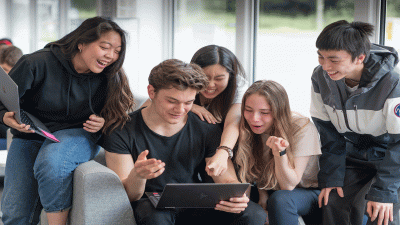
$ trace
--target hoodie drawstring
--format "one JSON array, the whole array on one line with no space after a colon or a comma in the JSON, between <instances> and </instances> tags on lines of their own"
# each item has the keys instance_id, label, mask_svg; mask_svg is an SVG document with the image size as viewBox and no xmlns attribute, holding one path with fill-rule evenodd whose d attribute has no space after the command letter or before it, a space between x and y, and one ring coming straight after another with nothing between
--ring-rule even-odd
<instances>
[{"instance_id":1,"label":"hoodie drawstring","mask_svg":"<svg viewBox=\"0 0 400 225\"><path fill-rule=\"evenodd\" d=\"M89 105L90 109L93 114L97 115L94 111L92 107L92 103L91 98L92 98L91 93L91 85L90 78L88 79L89 89Z\"/></svg>"},{"instance_id":2,"label":"hoodie drawstring","mask_svg":"<svg viewBox=\"0 0 400 225\"><path fill-rule=\"evenodd\" d=\"M68 117L69 114L70 98L70 94L72 86L72 78L70 74L69 79L68 93L67 96L67 111L66 113Z\"/></svg>"}]
</instances>

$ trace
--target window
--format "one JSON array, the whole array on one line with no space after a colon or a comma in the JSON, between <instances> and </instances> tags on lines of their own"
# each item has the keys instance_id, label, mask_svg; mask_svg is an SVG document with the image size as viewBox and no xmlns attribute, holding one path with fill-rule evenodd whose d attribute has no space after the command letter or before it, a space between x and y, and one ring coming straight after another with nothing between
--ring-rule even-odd
<instances>
[{"instance_id":1,"label":"window","mask_svg":"<svg viewBox=\"0 0 400 225\"><path fill-rule=\"evenodd\" d=\"M36 49L40 49L44 47L48 43L57 40L59 35L59 7L58 0L39 0L36 2L37 6L37 38Z\"/></svg>"},{"instance_id":2,"label":"window","mask_svg":"<svg viewBox=\"0 0 400 225\"><path fill-rule=\"evenodd\" d=\"M230 0L176 0L176 10L174 36L174 58L189 62L195 52L202 47L212 44L224 46L233 52L235 52L235 40L236 30L235 26L236 20L236 1Z\"/></svg>"},{"instance_id":3,"label":"window","mask_svg":"<svg viewBox=\"0 0 400 225\"><path fill-rule=\"evenodd\" d=\"M400 50L400 2L397 0L387 0L387 8L386 23L386 27L385 32L386 30L385 39L385 45L393 47L399 52Z\"/></svg>"},{"instance_id":4,"label":"window","mask_svg":"<svg viewBox=\"0 0 400 225\"><path fill-rule=\"evenodd\" d=\"M71 0L70 2L70 6L71 6L68 12L68 27L67 34L75 29L86 19L97 16L97 12L96 9L97 5L97 1L95 0L84 0L86 1L78 0Z\"/></svg>"},{"instance_id":5,"label":"window","mask_svg":"<svg viewBox=\"0 0 400 225\"><path fill-rule=\"evenodd\" d=\"M10 31L10 36L14 44L20 48L24 53L29 53L31 49L30 30L30 4L29 0L13 0L11 3L11 16L12 14L11 22Z\"/></svg>"},{"instance_id":6,"label":"window","mask_svg":"<svg viewBox=\"0 0 400 225\"><path fill-rule=\"evenodd\" d=\"M319 34L325 26L338 20L344 19L350 22L354 20L354 0L325 1L321 0L307 1L276 1L260 0L259 27L256 46L256 64L254 81L263 79L276 81L283 85L289 96L290 105L292 110L300 113L305 116L309 116L311 85L311 77L313 69L318 65L315 42Z\"/></svg>"}]
</instances>

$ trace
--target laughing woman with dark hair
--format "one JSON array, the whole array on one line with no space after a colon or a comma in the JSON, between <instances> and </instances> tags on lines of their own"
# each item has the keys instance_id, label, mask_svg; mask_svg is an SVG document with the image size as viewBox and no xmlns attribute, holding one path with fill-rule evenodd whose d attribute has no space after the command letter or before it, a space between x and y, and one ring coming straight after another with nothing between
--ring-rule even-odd
<instances>
[{"instance_id":1,"label":"laughing woman with dark hair","mask_svg":"<svg viewBox=\"0 0 400 225\"><path fill-rule=\"evenodd\" d=\"M18 124L14 117L14 112L8 112L4 106L0 103L0 114L1 122L12 128L13 138L8 154L1 208L3 213L2 221L6 224L38 224L38 214L42 206L46 212L49 224L66 224L68 213L72 203L72 183L73 171L79 164L93 159L100 149L96 144L102 132L111 130L117 126L124 124L128 118L127 112L133 108L134 102L125 73L122 69L126 48L125 32L113 21L99 17L94 17L86 20L75 30L56 42L50 43L43 49L28 55L24 55L17 63L10 74L19 88L21 108L35 116L43 122L60 142L56 143L42 138L29 129L30 125Z\"/></svg>"}]
</instances>

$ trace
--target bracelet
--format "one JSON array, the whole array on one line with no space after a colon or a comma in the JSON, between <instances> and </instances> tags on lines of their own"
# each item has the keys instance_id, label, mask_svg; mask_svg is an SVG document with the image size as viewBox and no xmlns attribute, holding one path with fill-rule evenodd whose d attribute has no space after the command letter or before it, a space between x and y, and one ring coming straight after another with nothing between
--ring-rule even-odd
<instances>
[{"instance_id":1,"label":"bracelet","mask_svg":"<svg viewBox=\"0 0 400 225\"><path fill-rule=\"evenodd\" d=\"M286 154L286 149L284 150L279 152L279 155L282 156Z\"/></svg>"},{"instance_id":2,"label":"bracelet","mask_svg":"<svg viewBox=\"0 0 400 225\"><path fill-rule=\"evenodd\" d=\"M222 149L228 152L228 155L231 160L233 156L233 152L232 149L226 146L218 146L216 150Z\"/></svg>"}]
</instances>

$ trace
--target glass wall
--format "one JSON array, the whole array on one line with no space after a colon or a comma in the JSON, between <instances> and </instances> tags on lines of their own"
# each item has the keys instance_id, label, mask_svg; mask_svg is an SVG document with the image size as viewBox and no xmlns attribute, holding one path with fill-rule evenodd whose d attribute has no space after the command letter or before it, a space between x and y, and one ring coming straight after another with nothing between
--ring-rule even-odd
<instances>
[{"instance_id":1,"label":"glass wall","mask_svg":"<svg viewBox=\"0 0 400 225\"><path fill-rule=\"evenodd\" d=\"M70 3L71 6L68 12L68 28L67 33L71 32L72 31L78 27L84 20L88 18L95 17L97 14L96 8L97 6L97 0L84 0L86 1L78 0L71 0Z\"/></svg>"},{"instance_id":2,"label":"glass wall","mask_svg":"<svg viewBox=\"0 0 400 225\"><path fill-rule=\"evenodd\" d=\"M48 43L57 40L59 37L59 26L60 28L59 19L59 0L39 0L36 2L37 6L37 13L36 17L37 23L37 38L36 49L40 49L44 47Z\"/></svg>"},{"instance_id":3,"label":"glass wall","mask_svg":"<svg viewBox=\"0 0 400 225\"><path fill-rule=\"evenodd\" d=\"M30 0L12 0L11 5L12 5L11 9L11 13L12 17L11 16L10 36L14 44L18 47L25 53L29 53L31 48L30 31Z\"/></svg>"},{"instance_id":4,"label":"glass wall","mask_svg":"<svg viewBox=\"0 0 400 225\"><path fill-rule=\"evenodd\" d=\"M283 85L288 93L292 110L300 113L306 116L309 116L312 71L318 64L315 42L317 37L323 28L328 24L338 20L344 19L350 22L354 20L354 0L341 0L335 1L325 0L290 1L278 0L274 1L264 0L260 0L259 27L256 46L256 60L254 81L263 79L274 80Z\"/></svg>"},{"instance_id":5,"label":"glass wall","mask_svg":"<svg viewBox=\"0 0 400 225\"><path fill-rule=\"evenodd\" d=\"M385 39L385 45L393 47L399 52L400 52L400 1L396 0L387 0L387 8L386 23L386 27L385 32L386 30Z\"/></svg>"},{"instance_id":6,"label":"glass wall","mask_svg":"<svg viewBox=\"0 0 400 225\"><path fill-rule=\"evenodd\" d=\"M236 1L232 0L176 0L176 12L174 24L175 25L174 36L174 48L173 57L179 59L189 62L194 53L201 47L211 44L221 45L235 52L235 40L236 30L235 26L236 20Z\"/></svg>"}]
</instances>

